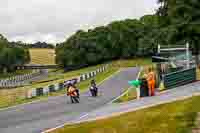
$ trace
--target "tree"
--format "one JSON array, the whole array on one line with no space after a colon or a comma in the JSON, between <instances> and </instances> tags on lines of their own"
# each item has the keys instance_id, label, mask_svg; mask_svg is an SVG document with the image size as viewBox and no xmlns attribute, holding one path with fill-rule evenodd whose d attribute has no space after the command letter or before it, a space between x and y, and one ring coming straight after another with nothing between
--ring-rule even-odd
<instances>
[{"instance_id":1,"label":"tree","mask_svg":"<svg viewBox=\"0 0 200 133\"><path fill-rule=\"evenodd\" d=\"M24 49L20 47L16 47L14 46L9 42L8 41L5 37L1 36L0 37L0 72L11 72L15 70L15 65L19 65L27 63L30 61L30 57L29 52L27 49Z\"/></svg>"},{"instance_id":2,"label":"tree","mask_svg":"<svg viewBox=\"0 0 200 133\"><path fill-rule=\"evenodd\" d=\"M61 65L65 67L73 65L92 65L96 64L115 59L136 57L139 56L140 46L141 48L145 42L145 47L147 47L146 51L140 54L142 56L152 52L152 48L155 44L154 40L154 36L157 23L157 19L154 15L144 16L141 20L131 19L127 19L123 21L115 21L111 23L106 26L102 26L91 29L87 31L80 30L70 37L64 42L56 46L56 62ZM151 43L146 43L147 41L151 41Z\"/></svg>"},{"instance_id":3,"label":"tree","mask_svg":"<svg viewBox=\"0 0 200 133\"><path fill-rule=\"evenodd\" d=\"M200 6L200 1L198 0L159 0L159 3L161 3L161 7L159 9L157 13L163 20L162 21L163 25L167 27L173 27L171 28L173 32L167 33L170 34L169 41L175 43L182 44L188 42L191 44L194 49L194 53L196 57L196 62L199 66L199 61L198 57L200 48L199 46L200 36L200 14L199 10Z\"/></svg>"}]
</instances>

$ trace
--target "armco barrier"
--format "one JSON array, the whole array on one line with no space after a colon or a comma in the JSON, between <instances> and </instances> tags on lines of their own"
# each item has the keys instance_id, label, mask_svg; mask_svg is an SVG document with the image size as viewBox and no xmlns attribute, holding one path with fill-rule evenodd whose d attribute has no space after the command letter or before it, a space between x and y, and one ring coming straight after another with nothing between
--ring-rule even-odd
<instances>
[{"instance_id":1,"label":"armco barrier","mask_svg":"<svg viewBox=\"0 0 200 133\"><path fill-rule=\"evenodd\" d=\"M27 96L25 97L29 98L33 98L33 97L45 95L52 92L56 92L56 91L64 89L64 82L60 82L60 83L53 84L45 87L37 88L31 90L27 92ZM105 66L100 68L95 71L90 72L83 74L75 79L72 79L69 81L76 80L77 82L81 82L91 78L97 75L98 73L103 72L108 68L108 65Z\"/></svg>"},{"instance_id":2,"label":"armco barrier","mask_svg":"<svg viewBox=\"0 0 200 133\"><path fill-rule=\"evenodd\" d=\"M174 72L169 74L163 75L163 79L165 88L168 89L174 88L179 86L183 85L196 81L196 68L193 68L189 69L183 70L176 72Z\"/></svg>"},{"instance_id":3,"label":"armco barrier","mask_svg":"<svg viewBox=\"0 0 200 133\"><path fill-rule=\"evenodd\" d=\"M45 89L41 88L37 88L36 91L36 95L38 96L42 96L44 94L43 91Z\"/></svg>"},{"instance_id":4,"label":"armco barrier","mask_svg":"<svg viewBox=\"0 0 200 133\"><path fill-rule=\"evenodd\" d=\"M81 77L78 77L77 79L77 83L81 82Z\"/></svg>"},{"instance_id":5,"label":"armco barrier","mask_svg":"<svg viewBox=\"0 0 200 133\"><path fill-rule=\"evenodd\" d=\"M49 93L50 91L49 87L47 86L43 88L43 94L45 95Z\"/></svg>"},{"instance_id":6,"label":"armco barrier","mask_svg":"<svg viewBox=\"0 0 200 133\"><path fill-rule=\"evenodd\" d=\"M55 85L50 85L49 88L49 92L55 92Z\"/></svg>"},{"instance_id":7,"label":"armco barrier","mask_svg":"<svg viewBox=\"0 0 200 133\"><path fill-rule=\"evenodd\" d=\"M65 89L64 88L64 83L59 83L59 90Z\"/></svg>"},{"instance_id":8,"label":"armco barrier","mask_svg":"<svg viewBox=\"0 0 200 133\"><path fill-rule=\"evenodd\" d=\"M33 90L28 91L27 98L32 98L37 96L36 91L36 89L31 89Z\"/></svg>"},{"instance_id":9,"label":"armco barrier","mask_svg":"<svg viewBox=\"0 0 200 133\"><path fill-rule=\"evenodd\" d=\"M59 89L59 84L57 84L59 83L55 84L55 91L58 91Z\"/></svg>"},{"instance_id":10,"label":"armco barrier","mask_svg":"<svg viewBox=\"0 0 200 133\"><path fill-rule=\"evenodd\" d=\"M0 88L10 88L19 87L25 85L24 79L25 80L31 79L33 78L40 75L41 73L38 71L34 72L28 74L20 75L12 77L5 79L0 80Z\"/></svg>"}]
</instances>

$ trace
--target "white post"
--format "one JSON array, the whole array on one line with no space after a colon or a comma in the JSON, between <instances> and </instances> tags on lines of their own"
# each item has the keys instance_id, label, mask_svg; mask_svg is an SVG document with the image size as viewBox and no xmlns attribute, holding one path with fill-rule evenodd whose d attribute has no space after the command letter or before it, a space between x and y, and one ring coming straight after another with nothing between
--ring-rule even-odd
<instances>
[{"instance_id":1,"label":"white post","mask_svg":"<svg viewBox=\"0 0 200 133\"><path fill-rule=\"evenodd\" d=\"M187 43L186 46L186 51L187 63L187 67L189 70L190 66L190 58L189 47L189 43Z\"/></svg>"},{"instance_id":2,"label":"white post","mask_svg":"<svg viewBox=\"0 0 200 133\"><path fill-rule=\"evenodd\" d=\"M160 53L160 49L161 47L158 43L158 53Z\"/></svg>"}]
</instances>

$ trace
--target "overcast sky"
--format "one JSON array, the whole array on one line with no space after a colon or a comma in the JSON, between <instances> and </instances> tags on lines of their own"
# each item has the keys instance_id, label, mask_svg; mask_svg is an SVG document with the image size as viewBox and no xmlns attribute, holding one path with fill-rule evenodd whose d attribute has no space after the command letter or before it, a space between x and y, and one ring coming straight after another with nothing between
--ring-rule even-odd
<instances>
[{"instance_id":1,"label":"overcast sky","mask_svg":"<svg viewBox=\"0 0 200 133\"><path fill-rule=\"evenodd\" d=\"M156 1L158 0L0 0L0 32L4 35L10 40L30 42L43 41L52 43L65 41L64 40L76 31L80 29L85 29L92 28L98 26L107 24L114 20L119 20L129 18L138 18L146 14L153 14L157 6Z\"/></svg>"}]
</instances>

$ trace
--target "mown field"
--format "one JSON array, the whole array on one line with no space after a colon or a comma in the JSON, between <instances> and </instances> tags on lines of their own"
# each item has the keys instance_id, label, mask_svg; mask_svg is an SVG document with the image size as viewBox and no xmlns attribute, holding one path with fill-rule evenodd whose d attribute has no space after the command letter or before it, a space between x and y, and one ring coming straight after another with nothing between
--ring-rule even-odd
<instances>
[{"instance_id":1,"label":"mown field","mask_svg":"<svg viewBox=\"0 0 200 133\"><path fill-rule=\"evenodd\" d=\"M194 97L189 99L168 104L165 104L150 108L124 114L120 116L116 117L89 122L78 124L72 125L68 125L63 128L61 128L51 132L52 133L72 133L70 132L77 133L192 133L192 127L193 129L196 125L195 124L195 120L198 112L200 112L200 107L199 105L200 97Z\"/></svg>"},{"instance_id":2,"label":"mown field","mask_svg":"<svg viewBox=\"0 0 200 133\"><path fill-rule=\"evenodd\" d=\"M29 49L31 58L31 64L40 64L44 65L55 64L55 50L53 49L40 49L34 48L36 49Z\"/></svg>"},{"instance_id":3,"label":"mown field","mask_svg":"<svg viewBox=\"0 0 200 133\"><path fill-rule=\"evenodd\" d=\"M36 49L36 48L34 49L29 49L31 58L31 60L30 64L37 64L48 65L55 64L55 50L53 49L38 49L40 48ZM8 73L0 74L0 79L4 79L9 77L18 76L16 75L21 75L32 72L32 70L18 70L18 71L10 73Z\"/></svg>"}]
</instances>

